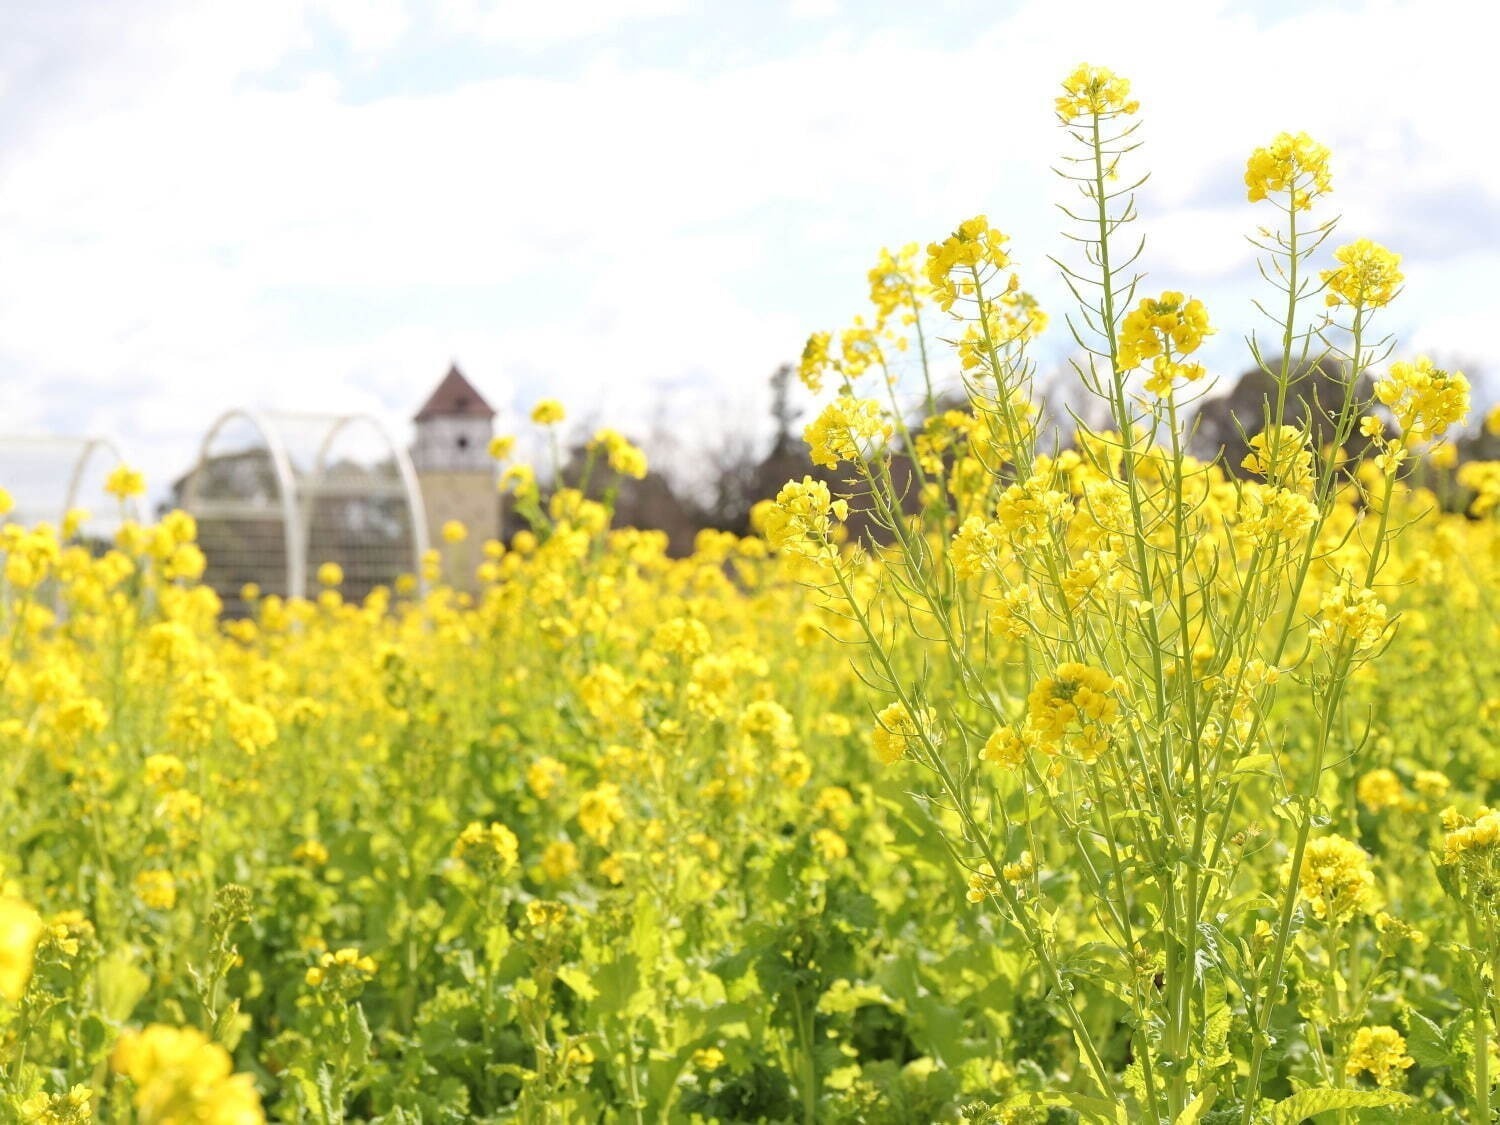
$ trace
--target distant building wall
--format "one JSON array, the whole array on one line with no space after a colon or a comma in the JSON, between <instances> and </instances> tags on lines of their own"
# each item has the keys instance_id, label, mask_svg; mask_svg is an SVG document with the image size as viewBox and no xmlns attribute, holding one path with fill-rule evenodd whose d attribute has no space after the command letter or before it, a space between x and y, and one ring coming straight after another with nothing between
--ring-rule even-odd
<instances>
[{"instance_id":1,"label":"distant building wall","mask_svg":"<svg viewBox=\"0 0 1500 1125\"><path fill-rule=\"evenodd\" d=\"M497 487L497 477L492 469L484 472L466 471L419 471L418 479L425 506L431 545L443 552L446 563L445 579L460 589L474 589L475 583L474 570L482 560L482 545L484 540L499 537L501 524L501 499ZM469 539L457 545L446 544L442 537L442 526L450 520L460 521L468 529Z\"/></svg>"},{"instance_id":2,"label":"distant building wall","mask_svg":"<svg viewBox=\"0 0 1500 1125\"><path fill-rule=\"evenodd\" d=\"M487 447L494 430L488 417L464 416L434 416L418 420L412 452L413 463L419 473L431 471L442 472L483 471L491 465Z\"/></svg>"}]
</instances>

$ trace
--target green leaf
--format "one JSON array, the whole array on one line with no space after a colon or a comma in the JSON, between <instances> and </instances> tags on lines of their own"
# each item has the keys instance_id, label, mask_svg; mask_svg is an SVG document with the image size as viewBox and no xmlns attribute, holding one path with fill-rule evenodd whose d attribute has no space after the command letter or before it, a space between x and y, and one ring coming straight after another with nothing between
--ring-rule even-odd
<instances>
[{"instance_id":1,"label":"green leaf","mask_svg":"<svg viewBox=\"0 0 1500 1125\"><path fill-rule=\"evenodd\" d=\"M1272 1125L1293 1125L1327 1111L1340 1109L1395 1106L1408 1102L1407 1096L1395 1091L1385 1090L1345 1090L1319 1088L1300 1091L1278 1103L1272 1109L1269 1120Z\"/></svg>"},{"instance_id":2,"label":"green leaf","mask_svg":"<svg viewBox=\"0 0 1500 1125\"><path fill-rule=\"evenodd\" d=\"M1216 1087L1210 1085L1198 1094L1178 1115L1174 1121L1174 1125L1196 1125L1206 1110L1212 1106L1217 1096Z\"/></svg>"},{"instance_id":3,"label":"green leaf","mask_svg":"<svg viewBox=\"0 0 1500 1125\"><path fill-rule=\"evenodd\" d=\"M90 1014L83 1019L79 1026L81 1041L87 1054L93 1054L101 1053L111 1037L111 1033L105 1023L96 1015Z\"/></svg>"},{"instance_id":4,"label":"green leaf","mask_svg":"<svg viewBox=\"0 0 1500 1125\"><path fill-rule=\"evenodd\" d=\"M330 1123L343 1120L342 1095L334 1089L334 1076L331 1066L324 1064L319 1066L315 1080L318 1106L323 1122Z\"/></svg>"},{"instance_id":5,"label":"green leaf","mask_svg":"<svg viewBox=\"0 0 1500 1125\"><path fill-rule=\"evenodd\" d=\"M137 1004L150 988L151 977L136 964L137 956L127 949L117 949L100 960L97 968L100 1006L106 1016L115 1023L122 1023L129 1018Z\"/></svg>"},{"instance_id":6,"label":"green leaf","mask_svg":"<svg viewBox=\"0 0 1500 1125\"><path fill-rule=\"evenodd\" d=\"M564 983L582 1000L587 1003L595 999L600 994L586 972L577 966L566 965L559 968L556 973L557 979Z\"/></svg>"},{"instance_id":7,"label":"green leaf","mask_svg":"<svg viewBox=\"0 0 1500 1125\"><path fill-rule=\"evenodd\" d=\"M346 1025L347 1062L350 1069L357 1072L368 1060L372 1037L362 1005L354 1003L350 1011L350 1016Z\"/></svg>"},{"instance_id":8,"label":"green leaf","mask_svg":"<svg viewBox=\"0 0 1500 1125\"><path fill-rule=\"evenodd\" d=\"M1236 762L1232 771L1232 775L1240 775L1269 773L1275 759L1274 755L1270 753L1260 753L1246 756Z\"/></svg>"},{"instance_id":9,"label":"green leaf","mask_svg":"<svg viewBox=\"0 0 1500 1125\"><path fill-rule=\"evenodd\" d=\"M1406 1040L1408 1052L1418 1065L1431 1068L1452 1066L1455 1059L1441 1029L1429 1018L1416 1011L1410 1011L1408 1015Z\"/></svg>"}]
</instances>

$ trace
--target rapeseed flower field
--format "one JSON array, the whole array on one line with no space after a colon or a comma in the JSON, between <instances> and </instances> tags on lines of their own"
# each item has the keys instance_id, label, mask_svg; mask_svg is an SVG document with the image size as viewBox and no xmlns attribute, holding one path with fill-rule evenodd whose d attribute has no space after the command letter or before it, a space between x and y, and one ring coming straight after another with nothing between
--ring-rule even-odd
<instances>
[{"instance_id":1,"label":"rapeseed flower field","mask_svg":"<svg viewBox=\"0 0 1500 1125\"><path fill-rule=\"evenodd\" d=\"M1073 374L1111 421L1045 417L1029 349L1048 324L998 228L975 216L927 246L880 252L864 317L808 340L799 375L821 405L806 434L812 463L834 475L793 480L756 510L754 535L703 532L689 558L669 558L663 533L613 526L609 480L645 474L644 454L615 430L600 431L580 481L534 471L500 438L501 483L532 527L504 545L449 526L422 573L350 603L333 560L308 601L246 593L249 617L223 619L189 517L175 512L92 550L62 528L4 525L0 546L0 1113L23 1122L1119 1122L1490 1121L1500 1069L1500 636L1500 464L1454 464L1452 441L1470 415L1468 381L1389 340L1380 324L1404 283L1398 254L1335 229L1335 157L1306 134L1282 134L1248 156L1245 178L1268 296L1247 326L1184 292L1144 288L1133 187L1143 175L1129 81L1084 65L1057 97L1072 256L1057 262L1077 302L1050 320L1079 346ZM1197 355L1207 336L1244 332L1271 387L1239 463L1191 455L1192 407L1213 379ZM1340 397L1294 410L1309 367L1332 360L1343 372ZM468 550L481 557L473 595L439 581ZM565 404L542 400L533 422L557 427ZM122 499L145 487L128 469L110 482ZM919 418L902 408L897 385L926 403Z\"/></svg>"}]
</instances>

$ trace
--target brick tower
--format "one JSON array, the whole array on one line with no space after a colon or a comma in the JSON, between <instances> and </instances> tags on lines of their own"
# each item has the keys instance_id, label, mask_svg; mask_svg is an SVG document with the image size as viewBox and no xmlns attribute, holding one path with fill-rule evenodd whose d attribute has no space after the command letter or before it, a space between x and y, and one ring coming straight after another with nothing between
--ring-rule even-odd
<instances>
[{"instance_id":1,"label":"brick tower","mask_svg":"<svg viewBox=\"0 0 1500 1125\"><path fill-rule=\"evenodd\" d=\"M436 546L442 544L441 527L451 519L464 523L474 544L499 535L501 514L495 467L488 451L495 412L454 363L415 416L415 440L411 455L423 496L431 542Z\"/></svg>"}]
</instances>

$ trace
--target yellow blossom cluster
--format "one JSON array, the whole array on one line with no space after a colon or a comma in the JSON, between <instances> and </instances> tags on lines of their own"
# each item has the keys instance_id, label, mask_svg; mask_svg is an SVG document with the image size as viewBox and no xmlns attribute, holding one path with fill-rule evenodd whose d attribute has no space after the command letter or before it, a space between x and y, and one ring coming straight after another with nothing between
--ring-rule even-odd
<instances>
[{"instance_id":1,"label":"yellow blossom cluster","mask_svg":"<svg viewBox=\"0 0 1500 1125\"><path fill-rule=\"evenodd\" d=\"M0 897L0 996L14 1003L21 998L31 977L35 947L44 930L42 920L35 910L22 901L11 897Z\"/></svg>"},{"instance_id":2,"label":"yellow blossom cluster","mask_svg":"<svg viewBox=\"0 0 1500 1125\"><path fill-rule=\"evenodd\" d=\"M1182 292L1168 291L1155 298L1145 298L1121 320L1119 337L1119 364L1122 370L1132 370L1148 360L1152 362L1152 373L1146 385L1147 391L1162 397L1168 396L1177 378L1190 383L1203 378L1205 371L1201 364L1181 362L1182 358L1196 351L1205 337L1213 333L1206 309L1200 300L1187 298Z\"/></svg>"},{"instance_id":3,"label":"yellow blossom cluster","mask_svg":"<svg viewBox=\"0 0 1500 1125\"><path fill-rule=\"evenodd\" d=\"M1068 662L1058 666L1052 675L1039 679L1027 698L1027 738L1051 756L1074 751L1086 761L1091 761L1109 749L1113 736L1113 727L1120 716L1120 681L1102 669L1077 662Z\"/></svg>"},{"instance_id":4,"label":"yellow blossom cluster","mask_svg":"<svg viewBox=\"0 0 1500 1125\"><path fill-rule=\"evenodd\" d=\"M1289 192L1291 207L1296 210L1310 209L1314 199L1330 191L1329 150L1304 133L1291 134L1282 132L1268 146L1255 149L1248 161L1244 179L1250 202L1257 202L1283 192Z\"/></svg>"},{"instance_id":5,"label":"yellow blossom cluster","mask_svg":"<svg viewBox=\"0 0 1500 1125\"><path fill-rule=\"evenodd\" d=\"M222 1046L205 1038L199 1030L154 1024L138 1031L127 1031L119 1038L109 1061L114 1071L129 1078L135 1090L130 1100L140 1125L258 1125L265 1120L252 1077L246 1074L234 1074L231 1057Z\"/></svg>"},{"instance_id":6,"label":"yellow blossom cluster","mask_svg":"<svg viewBox=\"0 0 1500 1125\"><path fill-rule=\"evenodd\" d=\"M502 874L514 867L518 859L518 840L514 833L504 824L493 822L487 826L476 820L467 825L459 835L453 847L453 857L481 871Z\"/></svg>"},{"instance_id":7,"label":"yellow blossom cluster","mask_svg":"<svg viewBox=\"0 0 1500 1125\"><path fill-rule=\"evenodd\" d=\"M589 451L602 451L610 468L621 476L637 480L645 479L648 468L646 455L640 447L632 443L618 431L610 428L602 428L595 433L588 444Z\"/></svg>"},{"instance_id":8,"label":"yellow blossom cluster","mask_svg":"<svg viewBox=\"0 0 1500 1125\"><path fill-rule=\"evenodd\" d=\"M878 713L871 737L876 754L883 764L890 765L908 756L922 756L928 744L938 741L937 716L930 708L920 708L915 715L900 701L888 705Z\"/></svg>"},{"instance_id":9,"label":"yellow blossom cluster","mask_svg":"<svg viewBox=\"0 0 1500 1125\"><path fill-rule=\"evenodd\" d=\"M826 558L830 549L830 542L837 524L848 518L848 504L846 500L833 498L826 483L806 477L800 482L789 482L779 492L773 505L764 511L762 518L763 531L770 546L805 559Z\"/></svg>"},{"instance_id":10,"label":"yellow blossom cluster","mask_svg":"<svg viewBox=\"0 0 1500 1125\"><path fill-rule=\"evenodd\" d=\"M1323 271L1321 277L1327 289L1326 301L1329 306L1347 304L1358 309L1372 309L1386 306L1396 295L1405 279L1399 269L1400 256L1367 239L1360 239L1334 250L1334 257L1339 264L1337 268Z\"/></svg>"},{"instance_id":11,"label":"yellow blossom cluster","mask_svg":"<svg viewBox=\"0 0 1500 1125\"><path fill-rule=\"evenodd\" d=\"M1452 826L1444 837L1444 861L1450 864L1472 860L1482 862L1487 859L1493 865L1500 856L1500 810L1483 809L1472 819L1454 814L1449 818Z\"/></svg>"},{"instance_id":12,"label":"yellow blossom cluster","mask_svg":"<svg viewBox=\"0 0 1500 1125\"><path fill-rule=\"evenodd\" d=\"M1453 425L1460 423L1467 417L1470 401L1470 384L1462 372L1450 372L1437 367L1425 356L1410 362L1399 361L1391 364L1389 370L1375 385L1375 398L1392 412L1404 436L1409 440L1429 440L1443 437Z\"/></svg>"},{"instance_id":13,"label":"yellow blossom cluster","mask_svg":"<svg viewBox=\"0 0 1500 1125\"><path fill-rule=\"evenodd\" d=\"M1367 853L1352 841L1336 834L1309 840L1303 860L1299 884L1300 896L1308 903L1315 917L1331 923L1343 922L1357 914L1369 912L1374 901L1374 876Z\"/></svg>"},{"instance_id":14,"label":"yellow blossom cluster","mask_svg":"<svg viewBox=\"0 0 1500 1125\"><path fill-rule=\"evenodd\" d=\"M372 957L360 953L357 949L346 947L335 951L325 952L317 964L306 970L305 983L312 987L327 987L335 991L357 989L376 974L378 966Z\"/></svg>"},{"instance_id":15,"label":"yellow blossom cluster","mask_svg":"<svg viewBox=\"0 0 1500 1125\"><path fill-rule=\"evenodd\" d=\"M980 286L995 273L1008 269L1011 261L1005 247L1010 237L991 226L986 216L980 215L962 222L944 241L929 244L925 269L927 278L940 308L948 312L961 299L973 300L980 296ZM1000 287L1003 291L1014 288L1013 278Z\"/></svg>"},{"instance_id":16,"label":"yellow blossom cluster","mask_svg":"<svg viewBox=\"0 0 1500 1125\"><path fill-rule=\"evenodd\" d=\"M1388 630L1388 613L1373 590L1340 581L1323 596L1313 627L1313 636L1326 648L1338 648L1347 644L1352 652L1362 652L1375 648L1386 638Z\"/></svg>"},{"instance_id":17,"label":"yellow blossom cluster","mask_svg":"<svg viewBox=\"0 0 1500 1125\"><path fill-rule=\"evenodd\" d=\"M1106 117L1122 114L1135 114L1139 108L1139 102L1130 97L1131 85L1129 80L1102 66L1080 64L1062 83L1064 94L1055 100L1055 109L1060 119L1066 123L1085 117Z\"/></svg>"},{"instance_id":18,"label":"yellow blossom cluster","mask_svg":"<svg viewBox=\"0 0 1500 1125\"><path fill-rule=\"evenodd\" d=\"M894 252L887 248L881 250L876 265L871 268L868 274L870 300L874 309L877 329L897 317L908 321L912 319L924 294L919 262L920 248L917 243L911 243Z\"/></svg>"},{"instance_id":19,"label":"yellow blossom cluster","mask_svg":"<svg viewBox=\"0 0 1500 1125\"><path fill-rule=\"evenodd\" d=\"M1300 493L1310 488L1314 480L1315 468L1313 453L1307 446L1305 435L1297 427L1281 426L1274 430L1255 433L1248 441L1249 451L1243 461L1243 467L1282 489Z\"/></svg>"},{"instance_id":20,"label":"yellow blossom cluster","mask_svg":"<svg viewBox=\"0 0 1500 1125\"><path fill-rule=\"evenodd\" d=\"M1383 1025L1362 1027L1357 1030L1349 1049L1346 1064L1346 1074L1351 1078L1367 1073L1382 1087L1395 1087L1404 1080L1404 1072L1415 1064L1415 1059L1406 1053L1407 1047L1405 1039L1395 1028Z\"/></svg>"},{"instance_id":21,"label":"yellow blossom cluster","mask_svg":"<svg viewBox=\"0 0 1500 1125\"><path fill-rule=\"evenodd\" d=\"M25 1125L83 1125L94 1120L93 1107L93 1090L88 1084L79 1083L65 1091L54 1094L39 1092L26 1099L18 1107L21 1122Z\"/></svg>"},{"instance_id":22,"label":"yellow blossom cluster","mask_svg":"<svg viewBox=\"0 0 1500 1125\"><path fill-rule=\"evenodd\" d=\"M872 399L859 399L846 395L841 395L826 405L820 415L804 430L812 463L834 469L842 462L855 462L869 453L871 443L887 441L892 433L892 425L879 403Z\"/></svg>"}]
</instances>

